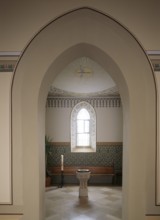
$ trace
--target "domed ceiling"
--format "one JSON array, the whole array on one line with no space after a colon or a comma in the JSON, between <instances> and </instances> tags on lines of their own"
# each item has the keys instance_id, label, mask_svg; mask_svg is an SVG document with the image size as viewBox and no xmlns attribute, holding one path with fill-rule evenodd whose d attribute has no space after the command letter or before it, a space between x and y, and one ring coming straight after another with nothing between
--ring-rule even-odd
<instances>
[{"instance_id":1,"label":"domed ceiling","mask_svg":"<svg viewBox=\"0 0 160 220\"><path fill-rule=\"evenodd\" d=\"M89 58L90 57L80 57L72 62L68 65L67 65L65 69L59 73L50 87L49 96L77 96L75 97L82 96L89 96L114 95L119 95L117 87L115 83L108 73L97 63Z\"/></svg>"}]
</instances>

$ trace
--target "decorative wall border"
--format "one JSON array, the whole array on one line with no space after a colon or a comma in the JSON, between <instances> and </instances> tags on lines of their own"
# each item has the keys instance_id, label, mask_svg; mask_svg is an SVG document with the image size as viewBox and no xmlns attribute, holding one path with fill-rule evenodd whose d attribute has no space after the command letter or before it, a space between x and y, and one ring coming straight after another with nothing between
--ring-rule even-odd
<instances>
[{"instance_id":1,"label":"decorative wall border","mask_svg":"<svg viewBox=\"0 0 160 220\"><path fill-rule=\"evenodd\" d=\"M15 68L15 64L0 64L0 72L13 72L14 68Z\"/></svg>"},{"instance_id":2,"label":"decorative wall border","mask_svg":"<svg viewBox=\"0 0 160 220\"><path fill-rule=\"evenodd\" d=\"M58 108L72 108L77 104L80 102L84 101L89 103L90 104L94 107L121 107L121 101L120 97L92 97L86 98L68 97L57 97L53 98L48 98L47 101L46 107L51 108L53 107Z\"/></svg>"},{"instance_id":3,"label":"decorative wall border","mask_svg":"<svg viewBox=\"0 0 160 220\"><path fill-rule=\"evenodd\" d=\"M153 67L154 71L157 72L155 71L160 71L160 57L158 60L157 58L155 59L156 58L152 59L151 60Z\"/></svg>"},{"instance_id":4,"label":"decorative wall border","mask_svg":"<svg viewBox=\"0 0 160 220\"><path fill-rule=\"evenodd\" d=\"M88 97L99 97L114 96L119 95L118 89L116 85L107 89L105 89L101 91L85 93L86 92L78 92L68 91L55 87L53 83L50 87L49 91L48 96L53 98L56 97L83 97L81 98Z\"/></svg>"},{"instance_id":5,"label":"decorative wall border","mask_svg":"<svg viewBox=\"0 0 160 220\"><path fill-rule=\"evenodd\" d=\"M0 72L13 72L17 62L17 57L0 57Z\"/></svg>"}]
</instances>

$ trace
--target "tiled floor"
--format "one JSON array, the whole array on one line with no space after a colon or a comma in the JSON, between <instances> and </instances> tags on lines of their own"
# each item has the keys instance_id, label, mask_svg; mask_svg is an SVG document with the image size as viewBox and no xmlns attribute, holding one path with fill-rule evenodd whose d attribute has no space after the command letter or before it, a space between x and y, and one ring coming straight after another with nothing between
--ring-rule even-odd
<instances>
[{"instance_id":1,"label":"tiled floor","mask_svg":"<svg viewBox=\"0 0 160 220\"><path fill-rule=\"evenodd\" d=\"M79 198L79 186L66 186L62 188L51 188L46 191L46 220L120 220L121 218L122 195L122 191L121 187L110 187L88 186L88 198L84 197L85 198Z\"/></svg>"}]
</instances>

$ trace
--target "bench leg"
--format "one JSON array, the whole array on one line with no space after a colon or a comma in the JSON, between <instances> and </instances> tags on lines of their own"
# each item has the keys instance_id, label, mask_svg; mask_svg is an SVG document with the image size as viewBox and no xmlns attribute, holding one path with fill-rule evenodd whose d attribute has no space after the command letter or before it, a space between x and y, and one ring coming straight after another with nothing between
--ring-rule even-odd
<instances>
[{"instance_id":1,"label":"bench leg","mask_svg":"<svg viewBox=\"0 0 160 220\"><path fill-rule=\"evenodd\" d=\"M115 176L114 174L112 177L112 185L115 185L115 180L116 182Z\"/></svg>"},{"instance_id":2,"label":"bench leg","mask_svg":"<svg viewBox=\"0 0 160 220\"><path fill-rule=\"evenodd\" d=\"M62 170L61 172L61 189L63 187L64 183L64 175Z\"/></svg>"}]
</instances>

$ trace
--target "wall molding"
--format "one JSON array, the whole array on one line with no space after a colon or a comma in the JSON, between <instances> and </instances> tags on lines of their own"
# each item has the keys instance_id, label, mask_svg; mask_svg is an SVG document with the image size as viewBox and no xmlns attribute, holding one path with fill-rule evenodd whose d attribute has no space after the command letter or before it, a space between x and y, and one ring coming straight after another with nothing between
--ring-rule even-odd
<instances>
[{"instance_id":1,"label":"wall molding","mask_svg":"<svg viewBox=\"0 0 160 220\"><path fill-rule=\"evenodd\" d=\"M160 50L146 50L146 53L149 55L160 55Z\"/></svg>"},{"instance_id":2,"label":"wall molding","mask_svg":"<svg viewBox=\"0 0 160 220\"><path fill-rule=\"evenodd\" d=\"M23 53L21 51L0 51L0 57L18 57Z\"/></svg>"}]
</instances>

